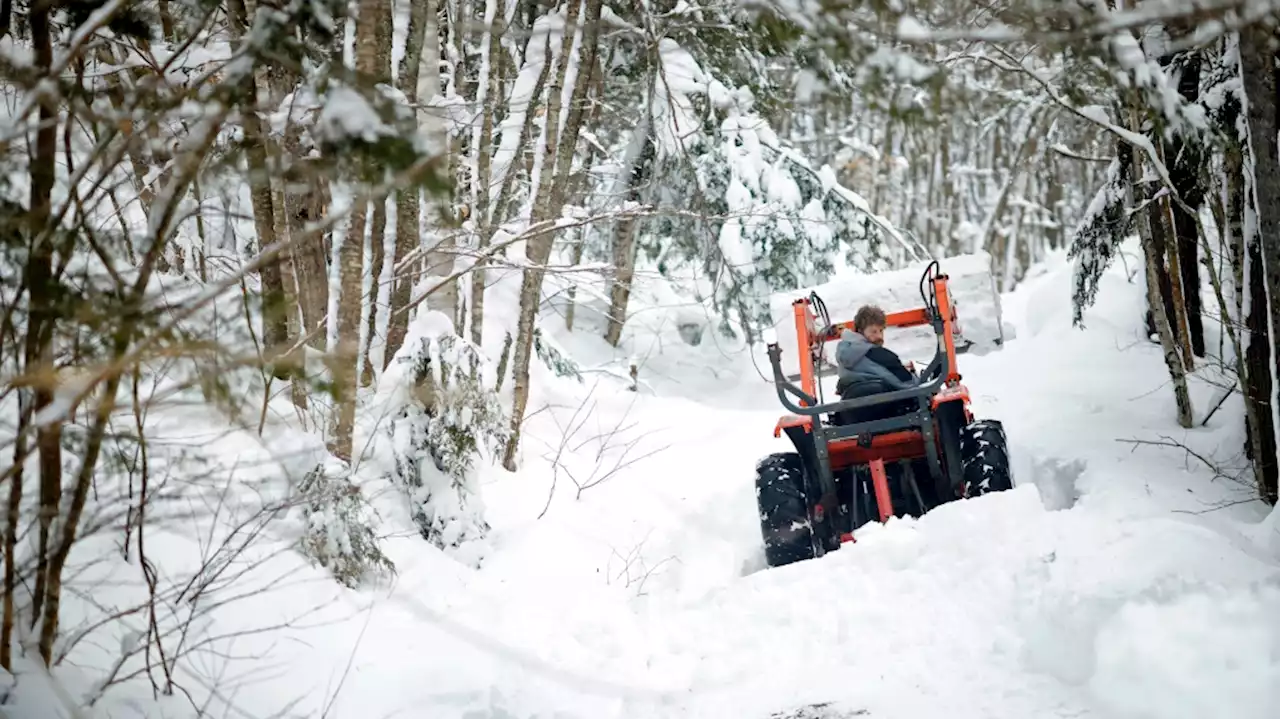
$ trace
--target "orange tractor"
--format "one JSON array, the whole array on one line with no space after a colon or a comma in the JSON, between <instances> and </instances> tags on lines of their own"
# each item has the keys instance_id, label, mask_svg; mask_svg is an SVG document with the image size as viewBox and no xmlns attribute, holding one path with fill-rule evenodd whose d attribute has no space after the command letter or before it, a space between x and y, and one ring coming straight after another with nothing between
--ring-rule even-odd
<instances>
[{"instance_id":1,"label":"orange tractor","mask_svg":"<svg viewBox=\"0 0 1280 719\"><path fill-rule=\"evenodd\" d=\"M975 420L969 408L969 391L960 381L955 340L957 316L948 291L948 276L939 272L937 261L925 268L919 287L924 306L887 314L887 327L932 327L938 340L934 357L911 388L894 389L886 384L862 382L838 389L839 399L823 402L819 373L825 376L824 345L839 338L852 322L832 324L817 294L792 303L799 350L799 375L784 376L777 337L765 337L776 389L782 404L794 414L781 417L775 428L775 438L786 432L796 451L768 455L757 464L757 496L768 565L775 567L820 556L854 540L855 531L873 518L885 523L890 516L919 516L944 503L1013 487L1004 429L998 420Z\"/></svg>"}]
</instances>

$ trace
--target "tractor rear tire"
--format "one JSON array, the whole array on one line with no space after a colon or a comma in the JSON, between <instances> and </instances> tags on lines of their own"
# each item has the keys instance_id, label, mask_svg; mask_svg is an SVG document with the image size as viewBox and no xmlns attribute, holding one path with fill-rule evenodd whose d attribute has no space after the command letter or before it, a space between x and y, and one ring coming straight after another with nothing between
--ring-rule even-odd
<instances>
[{"instance_id":1,"label":"tractor rear tire","mask_svg":"<svg viewBox=\"0 0 1280 719\"><path fill-rule=\"evenodd\" d=\"M814 558L813 536L805 490L805 470L799 453L789 452L770 455L757 462L756 491L767 565L775 567Z\"/></svg>"},{"instance_id":2,"label":"tractor rear tire","mask_svg":"<svg viewBox=\"0 0 1280 719\"><path fill-rule=\"evenodd\" d=\"M995 420L978 420L966 426L961 436L961 451L965 484L963 497L970 498L989 493L1012 489L1013 482L1006 437L1001 421Z\"/></svg>"}]
</instances>

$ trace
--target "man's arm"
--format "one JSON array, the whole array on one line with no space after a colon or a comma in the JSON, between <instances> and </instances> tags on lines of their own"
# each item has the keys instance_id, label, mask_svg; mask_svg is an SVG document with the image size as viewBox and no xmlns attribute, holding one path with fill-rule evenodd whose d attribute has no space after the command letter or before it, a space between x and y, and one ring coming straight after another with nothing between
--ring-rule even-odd
<instances>
[{"instance_id":1,"label":"man's arm","mask_svg":"<svg viewBox=\"0 0 1280 719\"><path fill-rule=\"evenodd\" d=\"M874 346L867 354L867 358L885 367L896 377L904 382L914 383L917 379L902 363L895 352L881 346Z\"/></svg>"}]
</instances>

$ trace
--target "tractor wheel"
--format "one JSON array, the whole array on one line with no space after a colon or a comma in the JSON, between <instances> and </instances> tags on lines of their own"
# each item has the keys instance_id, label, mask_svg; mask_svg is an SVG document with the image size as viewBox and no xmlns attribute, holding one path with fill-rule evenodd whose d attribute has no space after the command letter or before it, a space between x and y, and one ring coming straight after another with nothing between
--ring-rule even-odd
<instances>
[{"instance_id":1,"label":"tractor wheel","mask_svg":"<svg viewBox=\"0 0 1280 719\"><path fill-rule=\"evenodd\" d=\"M978 420L965 427L964 432L960 436L960 453L964 458L964 498L1014 489L1014 475L1009 465L1009 442L1005 438L1005 427L997 420Z\"/></svg>"},{"instance_id":2,"label":"tractor wheel","mask_svg":"<svg viewBox=\"0 0 1280 719\"><path fill-rule=\"evenodd\" d=\"M767 564L773 568L815 557L806 495L805 494L804 468L799 453L778 453L767 456L757 464L756 490Z\"/></svg>"},{"instance_id":3,"label":"tractor wheel","mask_svg":"<svg viewBox=\"0 0 1280 719\"><path fill-rule=\"evenodd\" d=\"M961 450L965 480L964 497L969 498L993 492L1010 490L1013 486L1006 436L1001 422L997 420L978 420L966 426L961 436Z\"/></svg>"}]
</instances>

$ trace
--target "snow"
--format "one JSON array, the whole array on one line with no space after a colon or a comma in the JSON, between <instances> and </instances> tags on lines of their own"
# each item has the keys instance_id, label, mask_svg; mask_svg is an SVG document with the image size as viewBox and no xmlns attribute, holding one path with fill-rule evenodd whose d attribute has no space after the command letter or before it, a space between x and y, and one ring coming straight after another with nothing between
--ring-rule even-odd
<instances>
[{"instance_id":1,"label":"snow","mask_svg":"<svg viewBox=\"0 0 1280 719\"><path fill-rule=\"evenodd\" d=\"M390 132L368 101L356 90L343 86L334 86L329 92L317 122L317 135L335 142L343 138L358 138L371 144Z\"/></svg>"},{"instance_id":2,"label":"snow","mask_svg":"<svg viewBox=\"0 0 1280 719\"><path fill-rule=\"evenodd\" d=\"M889 48L881 47L871 53L864 62L865 67L879 69L894 80L913 83L924 83L938 71L922 63L909 53L895 50Z\"/></svg>"},{"instance_id":3,"label":"snow","mask_svg":"<svg viewBox=\"0 0 1280 719\"><path fill-rule=\"evenodd\" d=\"M700 120L689 96L708 92L706 77L691 54L672 39L663 37L660 41L658 50L661 68L656 85L650 94L655 132L654 140L658 159L687 155L686 141L700 128Z\"/></svg>"},{"instance_id":4,"label":"snow","mask_svg":"<svg viewBox=\"0 0 1280 719\"><path fill-rule=\"evenodd\" d=\"M929 36L928 32L922 24L911 15L905 14L899 18L897 32L898 38L906 41L919 40L927 40Z\"/></svg>"},{"instance_id":5,"label":"snow","mask_svg":"<svg viewBox=\"0 0 1280 719\"><path fill-rule=\"evenodd\" d=\"M482 470L491 548L479 570L466 567L389 521L383 548L398 567L394 587L344 590L277 541L257 545L229 587L212 587L188 641L207 641L177 680L210 715L555 719L758 719L824 701L836 716L984 718L1271 719L1280 700L1280 526L1238 486L1211 477L1176 450L1125 444L1166 435L1224 461L1238 452L1238 396L1206 428L1178 429L1159 349L1142 338L1141 289L1114 267L1105 274L1085 332L1071 326L1072 264L1059 253L999 301L1000 317L1016 331L1000 351L959 360L978 416L1001 418L1008 432L1019 486L1010 492L944 506L919 520L895 520L860 531L857 545L809 562L763 571L752 478L756 458L787 447L771 433L781 407L746 355L707 341L692 347L667 328L662 352L643 354L650 319L629 323L622 348L607 348L591 323L570 334L548 314L543 330L584 366L608 356L647 358L641 371L650 391L625 392L623 380L559 378L535 362L531 408L548 407L527 421L521 471ZM311 468L320 449L273 420L262 439L191 406L149 418L156 446L198 447L207 453L199 481L247 504L276 477ZM129 594L112 573L142 574L120 563L117 538L106 533L77 545L75 587L64 596L70 631L121 605ZM94 689L114 648L136 639L141 620L107 625L55 671L58 690L78 699ZM91 716L195 716L181 693L154 702L146 678L108 689ZM156 534L149 555L167 579L182 581L207 548L202 536L174 528ZM70 717L38 671L27 668L10 697L13 716ZM579 468L610 467L628 442L642 458L580 494L547 457L566 443ZM581 433L567 441L568 420L584 402L593 409ZM944 259L941 269L960 279L983 259ZM1201 404L1214 388L1195 377L1192 397ZM672 316L676 310L641 306L636 315ZM637 302L661 295L638 285Z\"/></svg>"}]
</instances>

